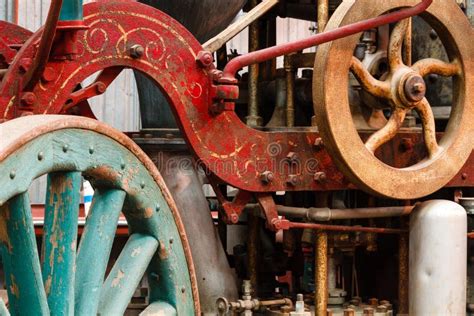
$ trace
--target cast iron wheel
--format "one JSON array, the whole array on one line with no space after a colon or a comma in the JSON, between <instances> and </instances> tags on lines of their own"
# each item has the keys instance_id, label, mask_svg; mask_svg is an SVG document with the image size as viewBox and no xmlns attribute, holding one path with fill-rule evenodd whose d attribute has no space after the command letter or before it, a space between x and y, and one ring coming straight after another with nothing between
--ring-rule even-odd
<instances>
[{"instance_id":1,"label":"cast iron wheel","mask_svg":"<svg viewBox=\"0 0 474 316\"><path fill-rule=\"evenodd\" d=\"M454 1L434 0L432 4L422 16L440 36L450 59L449 63L433 59L424 59L411 66L404 65L402 58L402 47L408 23L403 21L396 25L392 33L388 52L390 71L385 81L376 80L352 54L361 35L356 35L319 46L315 63L314 84L313 88L315 112L319 129L327 148L338 167L352 182L370 193L390 198L411 199L428 195L438 190L448 183L459 171L467 160L473 149L474 128L472 123L474 118L473 74L474 37L473 30L466 17ZM404 168L397 168L387 165L376 157L375 153L378 148L393 138L399 132L407 112L413 109L417 112L422 122L424 141L427 153L426 158L411 166ZM349 71L353 73L364 89L375 97L386 100L392 113L387 125L375 133L364 143L354 126L348 102L348 90ZM430 104L425 97L426 87L423 77L430 74L435 74L453 78L454 98L450 120L444 135L440 140L436 133L434 118ZM328 25L328 30L383 14L392 10L416 5L419 1L415 0L384 1L359 0L357 1L344 1L332 17Z\"/></svg>"},{"instance_id":2,"label":"cast iron wheel","mask_svg":"<svg viewBox=\"0 0 474 316\"><path fill-rule=\"evenodd\" d=\"M122 315L142 278L147 272L150 289L150 302L144 313L164 315L199 315L199 303L192 260L180 217L159 173L146 155L126 136L100 122L84 118L61 116L31 116L12 120L0 125L0 232L1 250L9 301L9 312L13 315ZM41 259L38 253L30 205L27 191L33 179L46 174L48 178ZM78 216L82 176L94 185L95 192L91 209L85 224L84 231L77 248ZM120 212L127 218L130 236L108 276L106 270Z\"/></svg>"}]
</instances>

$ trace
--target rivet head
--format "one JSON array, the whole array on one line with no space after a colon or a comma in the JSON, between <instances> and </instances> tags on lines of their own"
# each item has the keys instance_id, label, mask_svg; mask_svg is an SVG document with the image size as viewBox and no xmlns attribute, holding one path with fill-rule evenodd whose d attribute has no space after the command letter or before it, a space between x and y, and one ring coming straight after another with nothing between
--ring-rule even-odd
<instances>
[{"instance_id":1,"label":"rivet head","mask_svg":"<svg viewBox=\"0 0 474 316\"><path fill-rule=\"evenodd\" d=\"M95 150L93 146L90 146L89 149L89 153L92 155L93 154Z\"/></svg>"},{"instance_id":2,"label":"rivet head","mask_svg":"<svg viewBox=\"0 0 474 316\"><path fill-rule=\"evenodd\" d=\"M65 154L69 149L69 146L66 144L64 145L63 145L62 149Z\"/></svg>"},{"instance_id":3,"label":"rivet head","mask_svg":"<svg viewBox=\"0 0 474 316\"><path fill-rule=\"evenodd\" d=\"M16 176L16 171L12 170L10 173L10 179L12 179L13 180Z\"/></svg>"},{"instance_id":4,"label":"rivet head","mask_svg":"<svg viewBox=\"0 0 474 316\"><path fill-rule=\"evenodd\" d=\"M132 45L134 46L130 47L129 52L130 56L135 59L141 58L144 54L145 51L143 46L136 44L138 45Z\"/></svg>"},{"instance_id":5,"label":"rivet head","mask_svg":"<svg viewBox=\"0 0 474 316\"><path fill-rule=\"evenodd\" d=\"M140 186L143 190L145 187L145 183L143 180L140 185Z\"/></svg>"},{"instance_id":6,"label":"rivet head","mask_svg":"<svg viewBox=\"0 0 474 316\"><path fill-rule=\"evenodd\" d=\"M155 208L156 212L158 212L162 209L161 208L160 204L157 204Z\"/></svg>"},{"instance_id":7,"label":"rivet head","mask_svg":"<svg viewBox=\"0 0 474 316\"><path fill-rule=\"evenodd\" d=\"M181 288L181 292L184 293L185 293L186 289L184 286Z\"/></svg>"},{"instance_id":8,"label":"rivet head","mask_svg":"<svg viewBox=\"0 0 474 316\"><path fill-rule=\"evenodd\" d=\"M124 170L126 166L125 162L123 161L121 161L121 165L120 166L122 170Z\"/></svg>"},{"instance_id":9,"label":"rivet head","mask_svg":"<svg viewBox=\"0 0 474 316\"><path fill-rule=\"evenodd\" d=\"M274 175L273 173L269 171L266 171L260 174L260 179L263 184L267 184L271 183L274 179Z\"/></svg>"},{"instance_id":10,"label":"rivet head","mask_svg":"<svg viewBox=\"0 0 474 316\"><path fill-rule=\"evenodd\" d=\"M37 158L40 162L41 161L44 159L44 153L43 152L39 152Z\"/></svg>"},{"instance_id":11,"label":"rivet head","mask_svg":"<svg viewBox=\"0 0 474 316\"><path fill-rule=\"evenodd\" d=\"M317 172L314 176L314 180L318 182L318 183L322 183L326 182L327 178L327 176L325 172Z\"/></svg>"},{"instance_id":12,"label":"rivet head","mask_svg":"<svg viewBox=\"0 0 474 316\"><path fill-rule=\"evenodd\" d=\"M170 244L173 244L174 240L173 238L170 238L169 241Z\"/></svg>"}]
</instances>

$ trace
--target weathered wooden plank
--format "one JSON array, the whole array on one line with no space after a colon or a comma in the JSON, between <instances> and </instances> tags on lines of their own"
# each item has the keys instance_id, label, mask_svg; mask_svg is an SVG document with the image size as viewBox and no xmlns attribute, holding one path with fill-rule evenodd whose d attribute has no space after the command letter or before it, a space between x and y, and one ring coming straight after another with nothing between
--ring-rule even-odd
<instances>
[{"instance_id":1,"label":"weathered wooden plank","mask_svg":"<svg viewBox=\"0 0 474 316\"><path fill-rule=\"evenodd\" d=\"M82 177L80 172L70 172L66 173L53 173L48 176L48 180L45 209L45 219L43 239L42 266L43 280L51 313L55 315L72 315L74 312L74 291L75 269L77 234L77 227L80 199L80 189L82 181Z\"/></svg>"},{"instance_id":2,"label":"weathered wooden plank","mask_svg":"<svg viewBox=\"0 0 474 316\"><path fill-rule=\"evenodd\" d=\"M158 242L154 237L138 234L132 234L126 244L103 286L101 296L99 307L99 314L104 315L123 315L137 287L158 247Z\"/></svg>"},{"instance_id":3,"label":"weathered wooden plank","mask_svg":"<svg viewBox=\"0 0 474 316\"><path fill-rule=\"evenodd\" d=\"M2 243L2 255L9 300L10 311L15 315L50 315L46 295L41 274L41 270L29 200L27 192L10 199L0 210L0 236Z\"/></svg>"},{"instance_id":4,"label":"weathered wooden plank","mask_svg":"<svg viewBox=\"0 0 474 316\"><path fill-rule=\"evenodd\" d=\"M100 293L102 286L114 238L118 220L126 195L124 191L113 189L107 190L96 190L94 196L91 208L79 246L76 267L75 292L75 315L96 315L100 297Z\"/></svg>"}]
</instances>

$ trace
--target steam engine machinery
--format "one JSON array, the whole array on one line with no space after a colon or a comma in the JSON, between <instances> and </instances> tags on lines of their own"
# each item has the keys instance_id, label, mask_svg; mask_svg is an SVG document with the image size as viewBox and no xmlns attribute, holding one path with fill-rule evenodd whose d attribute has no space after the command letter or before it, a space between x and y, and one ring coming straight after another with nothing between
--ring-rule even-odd
<instances>
[{"instance_id":1,"label":"steam engine machinery","mask_svg":"<svg viewBox=\"0 0 474 316\"><path fill-rule=\"evenodd\" d=\"M0 176L1 315L263 315L274 316L345 315L462 315L474 313L474 255L471 242L474 210L474 33L471 24L474 8L473 0L142 0L96 0L84 5L82 0L52 0L45 25L34 33L5 21L0 22ZM105 93L124 69L134 70L140 102L141 131L118 131L96 119L88 100ZM283 17L313 22L313 36L277 45L276 21ZM47 176L45 204L30 204L29 187L41 176ZM248 53L228 49L228 41L248 27ZM81 192L87 180L94 194L86 217Z\"/></svg>"}]
</instances>

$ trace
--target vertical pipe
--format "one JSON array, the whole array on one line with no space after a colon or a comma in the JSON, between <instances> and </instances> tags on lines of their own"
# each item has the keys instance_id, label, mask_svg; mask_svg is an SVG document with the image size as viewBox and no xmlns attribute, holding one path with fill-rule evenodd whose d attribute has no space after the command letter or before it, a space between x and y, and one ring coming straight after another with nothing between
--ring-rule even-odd
<instances>
[{"instance_id":1,"label":"vertical pipe","mask_svg":"<svg viewBox=\"0 0 474 316\"><path fill-rule=\"evenodd\" d=\"M399 314L404 315L408 315L409 301L409 296L407 284L409 283L409 239L407 234L401 234L399 237L399 262L398 287L399 309Z\"/></svg>"},{"instance_id":2,"label":"vertical pipe","mask_svg":"<svg viewBox=\"0 0 474 316\"><path fill-rule=\"evenodd\" d=\"M259 218L250 212L249 211L248 218L248 276L252 287L254 291L254 296L258 296L258 252L259 230Z\"/></svg>"},{"instance_id":3,"label":"vertical pipe","mask_svg":"<svg viewBox=\"0 0 474 316\"><path fill-rule=\"evenodd\" d=\"M409 249L409 315L413 316L424 315L466 315L466 282L467 240L466 236L467 220L466 212L460 205L450 201L435 200L422 203L416 207L411 215L410 224Z\"/></svg>"},{"instance_id":4,"label":"vertical pipe","mask_svg":"<svg viewBox=\"0 0 474 316\"><path fill-rule=\"evenodd\" d=\"M318 31L319 33L323 32L327 24L329 17L329 7L328 0L318 0L318 11L317 9L318 14L317 18L318 26Z\"/></svg>"},{"instance_id":5,"label":"vertical pipe","mask_svg":"<svg viewBox=\"0 0 474 316\"><path fill-rule=\"evenodd\" d=\"M285 56L284 63L286 74L286 82L287 90L286 88L287 100L287 110L286 121L287 127L294 127L295 123L295 94L294 96L295 88L295 83L296 71L292 64L291 55L287 55L289 56Z\"/></svg>"},{"instance_id":6,"label":"vertical pipe","mask_svg":"<svg viewBox=\"0 0 474 316\"><path fill-rule=\"evenodd\" d=\"M83 0L63 0L59 21L75 21L82 20L83 18Z\"/></svg>"},{"instance_id":7,"label":"vertical pipe","mask_svg":"<svg viewBox=\"0 0 474 316\"><path fill-rule=\"evenodd\" d=\"M324 231L319 230L316 232L315 255L315 316L325 316L327 312L328 296L328 282L327 278L328 272L328 234Z\"/></svg>"},{"instance_id":8,"label":"vertical pipe","mask_svg":"<svg viewBox=\"0 0 474 316\"><path fill-rule=\"evenodd\" d=\"M246 124L253 127L262 126L262 119L259 115L258 92L259 66L258 64L254 64L249 66L249 94L248 115L246 119ZM259 21L254 21L249 27L249 52L256 51L259 49ZM250 8L252 9L258 4L258 0L250 0Z\"/></svg>"},{"instance_id":9,"label":"vertical pipe","mask_svg":"<svg viewBox=\"0 0 474 316\"><path fill-rule=\"evenodd\" d=\"M411 66L412 64L412 23L413 19L412 18L408 18L409 21L406 34L405 33L404 46L405 44L404 59L405 63L407 66Z\"/></svg>"}]
</instances>

